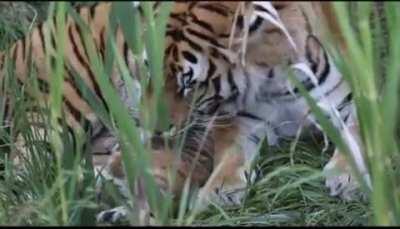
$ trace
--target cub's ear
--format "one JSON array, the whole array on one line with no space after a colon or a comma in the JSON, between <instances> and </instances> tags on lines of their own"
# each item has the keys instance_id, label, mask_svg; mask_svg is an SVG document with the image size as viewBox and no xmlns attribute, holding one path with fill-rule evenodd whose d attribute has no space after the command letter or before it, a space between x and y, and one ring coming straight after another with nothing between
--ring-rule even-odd
<instances>
[{"instance_id":1,"label":"cub's ear","mask_svg":"<svg viewBox=\"0 0 400 229\"><path fill-rule=\"evenodd\" d=\"M319 68L320 69L327 64L328 60L328 58L325 49L324 49L322 44L318 38L316 36L312 35L308 35L307 39L306 40L306 50L305 48L307 62L309 62L311 69L315 74Z\"/></svg>"}]
</instances>

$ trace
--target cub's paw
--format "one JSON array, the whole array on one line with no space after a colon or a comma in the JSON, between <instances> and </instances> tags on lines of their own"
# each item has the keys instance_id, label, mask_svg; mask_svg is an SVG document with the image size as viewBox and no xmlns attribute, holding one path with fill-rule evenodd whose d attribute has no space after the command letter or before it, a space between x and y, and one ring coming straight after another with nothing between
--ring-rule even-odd
<instances>
[{"instance_id":1,"label":"cub's paw","mask_svg":"<svg viewBox=\"0 0 400 229\"><path fill-rule=\"evenodd\" d=\"M119 222L124 219L126 219L127 213L127 208L124 206L120 206L118 207L102 211L98 214L97 213L96 219L98 223L102 223L113 224Z\"/></svg>"}]
</instances>

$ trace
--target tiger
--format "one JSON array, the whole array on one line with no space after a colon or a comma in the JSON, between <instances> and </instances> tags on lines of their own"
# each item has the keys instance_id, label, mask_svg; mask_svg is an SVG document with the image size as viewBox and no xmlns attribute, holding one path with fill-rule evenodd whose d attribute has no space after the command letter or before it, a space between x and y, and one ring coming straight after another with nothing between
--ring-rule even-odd
<instances>
[{"instance_id":1,"label":"tiger","mask_svg":"<svg viewBox=\"0 0 400 229\"><path fill-rule=\"evenodd\" d=\"M95 176L103 175L107 178L112 179L104 169L113 153L121 149L119 142L112 129L104 123L83 95L82 89L77 86L76 76L78 75L99 102L99 106L103 106L108 113L110 111L95 75L94 67L90 65L89 57L83 40L82 29L72 16L68 14L65 23L66 31L64 77L62 99L62 108L67 126L67 132L73 133L79 130L88 135L87 144L90 148ZM32 124L31 128L45 136L44 131L37 123L41 121L40 108L45 107L49 104L49 91L51 76L46 57L51 54L51 50L57 50L57 44L53 28L57 29L55 17L46 21L40 22L26 35L11 45L8 50L0 53L0 93L2 117L1 131L6 131L15 125L13 105L15 97L9 89L10 85L6 84L10 81L5 77L11 65L15 74L10 76L15 77L18 84L31 99L39 102L38 106L27 110L27 117ZM112 2L100 2L88 6L80 5L73 8L90 30L90 35L97 53L104 63L105 59L107 33L109 28L109 15L112 9ZM122 57L134 82L138 81L138 64L147 64L146 52L141 58L134 55L123 35L122 29L118 27L114 37L117 51ZM140 122L135 99L129 92L120 74L114 65L109 81L117 92L119 97L127 108L131 117L135 123ZM11 152L10 157L16 165L20 165L23 159L27 156L25 139L18 133L14 133L16 150ZM31 85L32 79L28 77L32 61L33 70L36 71L39 95ZM126 195L126 182L119 180L117 175L114 180L120 187L122 192ZM147 132L139 129L141 139L144 143ZM138 2L132 2L133 6L142 11ZM47 31L50 35L50 44L46 39ZM153 7L157 9L158 3ZM143 59L143 63L138 62ZM62 120L58 120L60 125Z\"/></svg>"},{"instance_id":2,"label":"tiger","mask_svg":"<svg viewBox=\"0 0 400 229\"><path fill-rule=\"evenodd\" d=\"M121 155L119 141L112 131L102 121L95 113L93 108L83 96L75 80L74 72L79 72L79 76L108 112L107 104L98 84L93 67L90 63L87 51L84 45L81 29L71 16L67 14L65 27L67 32L65 48L65 73L63 85L63 109L68 130L72 132L78 129L89 133L88 140L93 158L93 165L95 172L112 180L120 187L120 191L127 197L127 183L122 168L114 166ZM2 109L4 113L2 123L6 126L12 126L14 119L12 95L8 90L5 76L10 65L14 64L15 75L17 83L22 87L26 87L26 92L45 106L49 103L49 84L50 76L46 58L50 49L56 49L57 47L54 35L51 30L56 27L56 20L49 20L40 23L33 28L31 32L11 45L7 52L0 52L0 69ZM102 2L87 6L79 6L74 9L90 29L91 34L97 53L104 59L105 46L109 19L106 15L110 14L112 7L112 2ZM116 47L128 67L133 80L138 74L138 64L146 64L146 52L143 53L143 63L139 63L127 43L120 27L118 27L115 35ZM129 110L134 121L139 125L139 116L132 97L128 93L125 83L115 68L110 76L110 83L117 91L120 98ZM154 144L160 138L156 135L149 140L154 149L154 172L160 188L165 189L165 172L158 173L157 168L164 168L166 163L172 163L170 158L164 159L168 154L158 155L160 144ZM16 132L16 140L17 152L12 152L11 156L17 165L21 162L20 157L24 157L25 140ZM183 150L188 155L193 154L197 149L193 147L196 142L196 131L193 127L187 136ZM40 93L38 97L31 90L30 81L27 76L30 70L30 61L32 61L37 77ZM180 20L173 15L179 15L188 7L194 7L194 3L176 3L171 13L171 21ZM189 175L192 160L189 155L178 170L178 174L183 174L184 178ZM192 178L204 181L210 168L204 169L198 165ZM146 136L150 135L144 129L140 131L142 142L146 142ZM37 119L36 112L30 110L28 115L34 123ZM100 212L98 217L100 221L105 219L110 211ZM202 151L212 152L212 143L207 143ZM182 182L178 182L174 189L176 193L180 193ZM50 32L50 45L45 39L46 32ZM142 10L137 2L132 2L133 6L138 8L142 15ZM207 6L200 9L200 14L204 14L208 10ZM160 4L156 3L153 8L156 12ZM38 128L33 124L31 128ZM212 7L213 3L207 4Z\"/></svg>"},{"instance_id":3,"label":"tiger","mask_svg":"<svg viewBox=\"0 0 400 229\"><path fill-rule=\"evenodd\" d=\"M343 131L350 129L350 134L357 139L357 146L361 148L355 110L351 97L351 92L320 41L320 29L313 31L313 25L320 16L327 18L333 28L336 26L328 3L306 2L272 2L270 6L259 2L219 2L175 2L167 24L164 67L165 93L173 125L179 129L189 122L188 135L176 166L176 153L161 147L165 142L156 136L152 136L153 156L152 171L160 188L173 193L178 200L186 179L192 179L191 183L200 187L199 199L213 200L223 204L239 204L242 200L248 176L254 181L260 174L249 171L250 164L254 160L259 142L267 136L269 144L275 145L280 138L295 135L302 124L307 128L319 127L298 89L287 90L288 80L285 69L300 62L310 67L317 79L317 86L299 71L294 74L322 105L327 101L339 110L339 115L328 112L331 117L338 117L348 128L341 127ZM79 128L81 119L85 119L92 130L90 142L97 148L105 151L106 159L98 163L106 167L111 175L121 182L125 179L118 141L96 116L88 104L82 99L67 74L64 86L64 111L70 126ZM27 49L31 49L42 83L49 81L44 60L45 50L43 31L49 28L43 23L33 29L30 35L16 42L11 48L12 58L15 62L20 83L24 83L23 75L27 71L25 59ZM96 84L79 36L80 30L69 16L67 22L68 38L66 48L66 59L101 100L103 95ZM325 179L331 195L349 199L358 186L343 155L337 150L323 170L338 167L341 173ZM104 29L107 25L107 17L112 3L101 2L91 7L81 7L77 11L91 29L96 47L101 54L104 47ZM128 48L122 34L119 29L116 36L117 46L134 76L137 69L132 53ZM115 220L127 215L125 207L102 211L98 216L99 221ZM117 72L111 76L113 86L117 88L123 101L131 107L131 101ZM288 40L284 32L274 24L259 16L266 13L281 20L292 40ZM176 180L172 183L164 176L172 166L177 170ZM369 175L361 155L355 155L362 171L367 180ZM0 54L0 66L4 65L5 54ZM242 52L241 43L245 41L246 52ZM237 58L239 52L243 57L245 64ZM240 39L240 34L247 34L247 39ZM291 124L282 128L282 122Z\"/></svg>"},{"instance_id":4,"label":"tiger","mask_svg":"<svg viewBox=\"0 0 400 229\"><path fill-rule=\"evenodd\" d=\"M219 1L211 3L207 2L182 4L183 14L171 13L171 22L178 24L167 28L167 43L165 52L166 90L169 106L174 108L170 114L175 126L184 126L188 119L202 126L203 141L213 144L213 155L200 152L199 161L204 168L212 167L201 180L198 198L206 203L212 202L222 204L241 204L249 180L257 180L261 172L249 170L258 150L258 144L266 137L269 145L277 145L282 138L295 137L302 127L318 133L322 130L306 101L300 94L299 88L293 86L289 80L287 68L292 68L296 77L316 101L319 106L339 130L349 145L358 170L370 189L371 181L363 153L356 112L350 87L342 76L322 42L326 32L318 23L324 18L330 31L339 43L339 48L345 50L344 41L337 24L330 3L312 2L278 2L264 3L260 2L236 3ZM366 196L360 191L358 182L350 167L350 161L336 148L333 155L322 171L326 176L325 184L332 195L347 200ZM246 40L246 52L241 54L243 38L234 38L245 32L245 20L248 20L248 36ZM286 34L282 28L260 16L266 13L287 28ZM240 6L249 9L251 17L246 19L246 13L237 11ZM308 74L298 66L306 67L314 75L314 79ZM235 53L244 55L245 64L241 62ZM113 166L117 167L122 164L118 156ZM335 169L340 172L333 175L328 172ZM163 151L158 154L173 155L168 151ZM206 16L198 17L204 12ZM231 27L237 27L236 32Z\"/></svg>"}]
</instances>

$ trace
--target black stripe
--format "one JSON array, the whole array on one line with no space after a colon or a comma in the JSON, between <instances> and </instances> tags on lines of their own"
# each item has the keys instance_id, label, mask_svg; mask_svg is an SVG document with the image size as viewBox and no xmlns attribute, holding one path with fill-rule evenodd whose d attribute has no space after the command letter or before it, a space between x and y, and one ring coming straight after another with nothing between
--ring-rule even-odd
<instances>
[{"instance_id":1,"label":"black stripe","mask_svg":"<svg viewBox=\"0 0 400 229\"><path fill-rule=\"evenodd\" d=\"M278 11L283 9L286 8L286 5L282 4L284 5L274 5L274 8Z\"/></svg>"},{"instance_id":2,"label":"black stripe","mask_svg":"<svg viewBox=\"0 0 400 229\"><path fill-rule=\"evenodd\" d=\"M215 4L209 4L201 5L203 4L198 5L198 8L202 8L215 13L225 17L229 16L229 15L224 8L223 10L221 6L222 5L217 4L213 3Z\"/></svg>"},{"instance_id":3,"label":"black stripe","mask_svg":"<svg viewBox=\"0 0 400 229\"><path fill-rule=\"evenodd\" d=\"M192 40L185 37L182 39L188 43L191 48L199 52L202 52L203 50L203 48L198 44L192 41Z\"/></svg>"},{"instance_id":4,"label":"black stripe","mask_svg":"<svg viewBox=\"0 0 400 229\"><path fill-rule=\"evenodd\" d=\"M259 137L253 134L250 134L248 138L249 138L249 140L258 145L261 140Z\"/></svg>"},{"instance_id":5,"label":"black stripe","mask_svg":"<svg viewBox=\"0 0 400 229\"><path fill-rule=\"evenodd\" d=\"M193 19L192 22L197 25L211 32L212 33L214 33L214 30L212 26L206 22L198 19L195 15L192 15L193 18L191 19Z\"/></svg>"},{"instance_id":6,"label":"black stripe","mask_svg":"<svg viewBox=\"0 0 400 229\"><path fill-rule=\"evenodd\" d=\"M217 59L220 59L221 58L226 62L230 63L229 59L221 52L216 48L214 47L210 47L210 52L211 56Z\"/></svg>"},{"instance_id":7,"label":"black stripe","mask_svg":"<svg viewBox=\"0 0 400 229\"><path fill-rule=\"evenodd\" d=\"M169 66L169 68L174 77L175 77L177 71L175 66L172 62Z\"/></svg>"},{"instance_id":8,"label":"black stripe","mask_svg":"<svg viewBox=\"0 0 400 229\"><path fill-rule=\"evenodd\" d=\"M43 27L43 23L39 23L38 27L39 35L40 40L43 52L45 53L45 47L44 40Z\"/></svg>"},{"instance_id":9,"label":"black stripe","mask_svg":"<svg viewBox=\"0 0 400 229\"><path fill-rule=\"evenodd\" d=\"M175 45L170 45L166 48L165 52L165 56L169 57L167 56L169 56L173 46Z\"/></svg>"},{"instance_id":10,"label":"black stripe","mask_svg":"<svg viewBox=\"0 0 400 229\"><path fill-rule=\"evenodd\" d=\"M73 51L76 56L77 56L78 60L82 65L85 69L94 87L95 92L102 102L107 110L108 110L108 107L103 96L95 78L95 77L88 64L83 58L78 48L75 40L73 36L72 26L70 26L68 32L69 38L71 41L73 47Z\"/></svg>"},{"instance_id":11,"label":"black stripe","mask_svg":"<svg viewBox=\"0 0 400 229\"><path fill-rule=\"evenodd\" d=\"M77 139L75 137L77 136L73 135L74 131L73 132L72 126L71 128L68 124L67 126L67 128L68 132L72 135L70 136L74 136L72 138L72 147L74 150L73 155L76 155L76 152L80 152L76 149L78 149L77 146ZM84 147L83 147L81 152L85 152L83 151Z\"/></svg>"},{"instance_id":12,"label":"black stripe","mask_svg":"<svg viewBox=\"0 0 400 229\"><path fill-rule=\"evenodd\" d=\"M208 58L209 66L207 73L207 80L211 78L214 74L215 73L217 68L215 64L213 62L211 58Z\"/></svg>"},{"instance_id":13,"label":"black stripe","mask_svg":"<svg viewBox=\"0 0 400 229\"><path fill-rule=\"evenodd\" d=\"M257 16L256 20L255 21L255 22L250 25L249 32L250 34L257 30L262 24L264 20L260 17Z\"/></svg>"},{"instance_id":14,"label":"black stripe","mask_svg":"<svg viewBox=\"0 0 400 229\"><path fill-rule=\"evenodd\" d=\"M232 91L237 91L238 89L234 81L233 76L231 69L228 69L228 84L229 84Z\"/></svg>"},{"instance_id":15,"label":"black stripe","mask_svg":"<svg viewBox=\"0 0 400 229\"><path fill-rule=\"evenodd\" d=\"M143 16L144 13L142 7L140 3L139 6L137 8L141 16Z\"/></svg>"},{"instance_id":16,"label":"black stripe","mask_svg":"<svg viewBox=\"0 0 400 229\"><path fill-rule=\"evenodd\" d=\"M259 5L254 5L254 9L260 11L264 12L268 14L274 18L275 19L277 19L269 10Z\"/></svg>"},{"instance_id":17,"label":"black stripe","mask_svg":"<svg viewBox=\"0 0 400 229\"><path fill-rule=\"evenodd\" d=\"M75 78L74 76L66 64L64 64L64 68L66 73L67 73L67 78L66 76L64 80L71 85L74 90L79 96L80 97L82 98L82 93L77 84L75 80Z\"/></svg>"},{"instance_id":18,"label":"black stripe","mask_svg":"<svg viewBox=\"0 0 400 229\"><path fill-rule=\"evenodd\" d=\"M207 172L211 173L213 166L213 161L212 150L213 148L211 142L212 140L209 135L205 136L206 132L206 128L200 127L194 123L193 127L189 128L186 134L184 145L182 151L181 158L182 160L191 164L196 163L196 167L200 166L201 168L206 169ZM199 138L204 138L204 141L199 141ZM194 161L196 159L196 155L198 160Z\"/></svg>"},{"instance_id":19,"label":"black stripe","mask_svg":"<svg viewBox=\"0 0 400 229\"><path fill-rule=\"evenodd\" d=\"M98 132L96 133L92 133L91 138L92 141L96 140L96 138L100 137L102 134L103 136L103 134L108 132L108 130L103 124L102 126Z\"/></svg>"},{"instance_id":20,"label":"black stripe","mask_svg":"<svg viewBox=\"0 0 400 229\"><path fill-rule=\"evenodd\" d=\"M26 52L26 38L25 38L21 40L22 44L22 60L24 61L25 60Z\"/></svg>"},{"instance_id":21,"label":"black stripe","mask_svg":"<svg viewBox=\"0 0 400 229\"><path fill-rule=\"evenodd\" d=\"M183 40L188 43L191 48L197 51L201 52L203 50L202 47L186 37L181 30L178 30L174 29L176 30L171 30L166 32L166 36L170 36L175 42L178 42Z\"/></svg>"},{"instance_id":22,"label":"black stripe","mask_svg":"<svg viewBox=\"0 0 400 229\"><path fill-rule=\"evenodd\" d=\"M304 87L306 91L308 91L312 90L315 86L313 82L312 82L310 78L305 79L307 80L301 82L302 85L303 83L303 87ZM297 94L299 93L299 88L295 87L292 92L288 91L287 90L284 94L284 96L291 95L292 93ZM280 95L272 94L270 95L274 96L278 96Z\"/></svg>"},{"instance_id":23,"label":"black stripe","mask_svg":"<svg viewBox=\"0 0 400 229\"><path fill-rule=\"evenodd\" d=\"M227 100L231 101L235 101L236 99L239 95L239 91L237 86L233 78L233 75L231 70L229 68L228 73L228 83L230 87L231 93L231 94Z\"/></svg>"},{"instance_id":24,"label":"black stripe","mask_svg":"<svg viewBox=\"0 0 400 229\"><path fill-rule=\"evenodd\" d=\"M244 25L244 19L243 15L238 15L236 22L236 26L240 29L243 29ZM229 35L230 37L230 34Z\"/></svg>"},{"instance_id":25,"label":"black stripe","mask_svg":"<svg viewBox=\"0 0 400 229\"><path fill-rule=\"evenodd\" d=\"M176 45L174 45L172 49L172 56L174 61L178 62L179 58L178 51L178 49Z\"/></svg>"},{"instance_id":26,"label":"black stripe","mask_svg":"<svg viewBox=\"0 0 400 229\"><path fill-rule=\"evenodd\" d=\"M349 93L338 106L337 108L339 112L343 110L347 105L349 105L352 99L352 93Z\"/></svg>"},{"instance_id":27,"label":"black stripe","mask_svg":"<svg viewBox=\"0 0 400 229\"><path fill-rule=\"evenodd\" d=\"M16 43L14 47L12 58L16 63L16 60L18 52L19 45L19 41L17 42Z\"/></svg>"},{"instance_id":28,"label":"black stripe","mask_svg":"<svg viewBox=\"0 0 400 229\"><path fill-rule=\"evenodd\" d=\"M181 52L184 58L188 61L194 64L196 64L198 62L197 57L190 52L187 51L183 51Z\"/></svg>"},{"instance_id":29,"label":"black stripe","mask_svg":"<svg viewBox=\"0 0 400 229\"><path fill-rule=\"evenodd\" d=\"M0 54L0 69L2 69L4 65L5 57L5 55L4 54Z\"/></svg>"},{"instance_id":30,"label":"black stripe","mask_svg":"<svg viewBox=\"0 0 400 229\"><path fill-rule=\"evenodd\" d=\"M324 58L326 62L323 72L318 76L316 76L318 79L318 85L320 85L324 83L327 80L330 73L330 65L328 61L327 63L327 56L325 52L324 54ZM312 82L310 78L306 78L308 79L302 82L302 83L304 87L307 91L309 91L315 88L315 86L313 82ZM299 90L296 86L293 91L296 95L299 91ZM284 94L287 95L292 94L288 91ZM314 74L317 72L313 72ZM338 85L335 86L335 87L336 88Z\"/></svg>"},{"instance_id":31,"label":"black stripe","mask_svg":"<svg viewBox=\"0 0 400 229\"><path fill-rule=\"evenodd\" d=\"M156 1L153 6L153 10L155 11L159 9L158 8L161 6L159 5L163 2L157 1Z\"/></svg>"},{"instance_id":32,"label":"black stripe","mask_svg":"<svg viewBox=\"0 0 400 229\"><path fill-rule=\"evenodd\" d=\"M236 114L239 116L255 120L260 121L265 121L262 118L255 115L251 113L244 111L240 111Z\"/></svg>"},{"instance_id":33,"label":"black stripe","mask_svg":"<svg viewBox=\"0 0 400 229\"><path fill-rule=\"evenodd\" d=\"M330 66L326 52L324 52L324 56L325 66L324 70L321 74L318 79L318 84L320 85L324 83L328 77L328 76L330 72Z\"/></svg>"},{"instance_id":34,"label":"black stripe","mask_svg":"<svg viewBox=\"0 0 400 229\"><path fill-rule=\"evenodd\" d=\"M177 20L183 25L187 25L187 21L184 19L184 15L180 14L171 13L170 16L170 18Z\"/></svg>"},{"instance_id":35,"label":"black stripe","mask_svg":"<svg viewBox=\"0 0 400 229\"><path fill-rule=\"evenodd\" d=\"M206 94L208 90L208 82L206 81L202 82L201 82L199 86L199 88L204 88L204 90L202 94L198 96L198 97L195 102L195 104L197 104L203 99Z\"/></svg>"},{"instance_id":36,"label":"black stripe","mask_svg":"<svg viewBox=\"0 0 400 229\"><path fill-rule=\"evenodd\" d=\"M166 32L166 36L168 36L172 37L173 40L177 42L182 41L184 39L184 35L182 31L183 30L175 29L173 30L171 30Z\"/></svg>"},{"instance_id":37,"label":"black stripe","mask_svg":"<svg viewBox=\"0 0 400 229\"><path fill-rule=\"evenodd\" d=\"M327 96L337 89L344 81L345 83L343 76L340 80L334 87L324 94L326 96Z\"/></svg>"},{"instance_id":38,"label":"black stripe","mask_svg":"<svg viewBox=\"0 0 400 229\"><path fill-rule=\"evenodd\" d=\"M193 2L189 3L189 5L188 10L191 11L197 4L197 2Z\"/></svg>"},{"instance_id":39,"label":"black stripe","mask_svg":"<svg viewBox=\"0 0 400 229\"><path fill-rule=\"evenodd\" d=\"M128 55L129 48L127 43L128 42L124 41L123 48L123 54L125 63L128 68L129 68L129 64Z\"/></svg>"},{"instance_id":40,"label":"black stripe","mask_svg":"<svg viewBox=\"0 0 400 229\"><path fill-rule=\"evenodd\" d=\"M37 78L37 82L39 87L39 90L43 93L48 94L50 91L50 87L47 81L43 80L44 79Z\"/></svg>"},{"instance_id":41,"label":"black stripe","mask_svg":"<svg viewBox=\"0 0 400 229\"><path fill-rule=\"evenodd\" d=\"M270 79L274 78L275 75L274 70L272 67L268 72L267 77Z\"/></svg>"},{"instance_id":42,"label":"black stripe","mask_svg":"<svg viewBox=\"0 0 400 229\"><path fill-rule=\"evenodd\" d=\"M80 111L75 108L65 97L64 95L63 97L63 101L66 105L68 109L72 115L75 120L76 120L79 124L82 119L82 115ZM86 120L85 118L84 120Z\"/></svg>"},{"instance_id":43,"label":"black stripe","mask_svg":"<svg viewBox=\"0 0 400 229\"><path fill-rule=\"evenodd\" d=\"M83 10L84 6L82 5L78 5L76 8L76 10L81 17L82 13L81 11Z\"/></svg>"},{"instance_id":44,"label":"black stripe","mask_svg":"<svg viewBox=\"0 0 400 229\"><path fill-rule=\"evenodd\" d=\"M99 46L100 53L102 57L103 62L105 59L105 39L104 35L105 31L105 27L103 27L100 32L100 48Z\"/></svg>"},{"instance_id":45,"label":"black stripe","mask_svg":"<svg viewBox=\"0 0 400 229\"><path fill-rule=\"evenodd\" d=\"M346 123L351 114L352 113L348 113L344 118L343 121Z\"/></svg>"},{"instance_id":46,"label":"black stripe","mask_svg":"<svg viewBox=\"0 0 400 229\"><path fill-rule=\"evenodd\" d=\"M220 44L219 44L217 40L211 37L201 33L197 31L190 28L186 28L188 29L186 31L190 34L195 36L203 40L207 41L213 45L221 48L225 48Z\"/></svg>"},{"instance_id":47,"label":"black stripe","mask_svg":"<svg viewBox=\"0 0 400 229\"><path fill-rule=\"evenodd\" d=\"M90 7L90 19L93 19L95 17L96 9L99 4L100 3L96 3L91 6Z\"/></svg>"},{"instance_id":48,"label":"black stripe","mask_svg":"<svg viewBox=\"0 0 400 229\"><path fill-rule=\"evenodd\" d=\"M84 45L85 43L84 44L84 39L81 29L79 25L75 24L74 26L79 36L80 42L82 45L84 52L84 53L88 60L89 56L88 53L86 49L86 46ZM70 28L73 26L71 23Z\"/></svg>"},{"instance_id":49,"label":"black stripe","mask_svg":"<svg viewBox=\"0 0 400 229\"><path fill-rule=\"evenodd\" d=\"M4 113L3 120L0 121L2 121L1 125L5 125L8 120L8 117L11 117L11 109L9 107L9 98L8 96L4 96L5 100L4 98ZM10 115L9 113L10 111Z\"/></svg>"},{"instance_id":50,"label":"black stripe","mask_svg":"<svg viewBox=\"0 0 400 229\"><path fill-rule=\"evenodd\" d=\"M219 76L217 77L213 79L212 78L212 83L214 87L215 93L216 96L220 95L221 85L221 76Z\"/></svg>"}]
</instances>

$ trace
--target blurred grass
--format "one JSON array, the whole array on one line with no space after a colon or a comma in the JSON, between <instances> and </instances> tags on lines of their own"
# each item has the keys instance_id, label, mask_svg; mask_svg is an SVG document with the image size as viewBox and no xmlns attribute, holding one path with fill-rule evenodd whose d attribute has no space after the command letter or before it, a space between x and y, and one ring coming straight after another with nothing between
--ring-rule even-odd
<instances>
[{"instance_id":1,"label":"blurred grass","mask_svg":"<svg viewBox=\"0 0 400 229\"><path fill-rule=\"evenodd\" d=\"M106 78L112 63L117 63L122 74L126 74L126 67L116 55L112 36L108 37L106 52L106 63L102 63L90 42L90 38L84 33L91 64L95 67L95 73L112 114L102 113L102 120L107 120L122 142L124 163L131 187L136 186L132 181L143 176L149 191L150 208L154 210L157 221L162 224L187 224L208 226L217 225L372 225L398 224L397 204L398 182L390 180L382 184L374 182L374 188L378 188L372 197L372 205L356 201L346 202L330 197L320 170L329 159L332 149L327 153L321 153L321 140L300 141L291 152L292 142L286 142L276 148L263 147L258 162L265 177L250 187L250 191L243 206L225 208L221 209L211 206L205 211L196 216L193 222L188 221L191 212L184 212L181 221L177 222L171 215L169 199L161 199L149 174L145 172L146 164L150 159L146 147L140 143L137 130L126 109L114 91L107 83ZM24 111L35 102L26 98L20 89L11 87L16 99L15 107L17 115L11 133L1 132L1 138L7 141L15 131L21 131L28 141L28 149L34 160L26 162L24 169L17 170L5 159L4 180L0 180L0 225L94 225L94 214L100 210L123 203L112 184L105 184L105 194L102 198L106 202L97 202L94 190L95 178L91 169L91 157L84 153L89 150L84 143L84 133L73 132L80 141L74 142L66 131L65 126L55 127L51 120L59 116L58 107L50 107L38 113L43 117L38 123L46 128L45 133L58 135L50 145L44 143L44 138L30 128ZM397 91L398 66L395 62L399 59L398 44L399 37L398 14L395 10L398 5L388 4L385 9L390 33L389 62L387 66L387 83L383 83L385 95L381 105L381 100L363 100L363 95L356 96L356 101L364 103L363 113L373 114L361 119L364 124L371 123L369 128L364 129L364 139L372 144L367 150L373 156L369 164L373 165L373 179L384 180L387 174L392 172L387 169L395 166L394 161L380 158L397 157L386 149L386 145L396 145L392 138L397 117L396 102L399 97ZM165 108L158 98L162 98L162 52L162 37L155 36L155 32L163 28L162 19L153 18L149 3L144 3L145 15L148 23L141 22L132 7L127 7L126 3L116 3L114 8L116 15L114 26L120 22L126 36L130 37L128 44L134 53L142 53L143 49L148 50L150 72L146 66L141 66L141 79L148 73L156 78L151 83L156 91L156 101L153 106L145 106L149 103L144 97L141 102L142 109L146 109L144 125L149 128L167 126L167 121L156 115ZM380 59L371 57L373 42L357 45L360 41L349 37L348 42L358 55L343 57L343 61L339 63L346 75L353 77L367 74L376 81L380 75L374 70L367 72L365 66L371 67L380 63ZM27 32L22 27L11 25L0 16L0 46L4 47L21 35L14 35ZM365 26L369 10L363 7L359 28L363 40L368 41L371 34ZM362 83L354 89L361 92L374 92L378 98L381 91L369 84L364 86ZM337 7L342 16L341 26L346 26L346 9L338 2ZM136 211L127 223L142 225ZM62 81L55 81L51 84L56 97L60 95L57 89ZM148 30L143 33L133 28L129 25L141 25ZM98 102L93 97L90 102L93 107L97 107ZM356 24L349 27L347 33L354 33ZM62 63L62 53L57 53L58 63ZM57 150L63 153L64 158L57 157ZM398 177L399 171L395 170L391 176ZM62 9L54 13L59 16L64 13ZM383 145L384 139L392 139L388 144ZM150 82L143 80L140 85L145 86ZM137 200L131 195L131 202L136 204ZM86 26L78 23L84 32ZM62 77L61 72L55 72L56 76ZM376 152L383 152L375 159ZM349 70L348 66L360 66ZM371 113L368 107L376 109ZM341 60L337 53L336 60ZM9 78L12 84L12 73ZM72 11L64 9L72 15ZM80 178L83 174L83 184ZM388 121L383 125L382 120ZM75 14L74 19L79 20Z\"/></svg>"},{"instance_id":2,"label":"blurred grass","mask_svg":"<svg viewBox=\"0 0 400 229\"><path fill-rule=\"evenodd\" d=\"M400 69L395 60L399 58L400 52L400 7L398 3L391 2L384 5L388 35L387 46L389 47L387 63L385 63L385 73L384 82L377 65L382 60L375 47L380 47L385 40L381 39L372 40L373 34L378 34L374 36L379 38L379 28L371 28L370 19L372 3L357 4L357 9L355 13L359 18L355 25L358 30L358 34L350 27L349 16L345 14L345 4L338 3L334 4L339 20L339 24L343 32L347 46L347 50L336 58L343 73L351 85L354 92L354 96L360 122L361 131L369 166L372 176L372 185L374 190L370 198L374 214L373 223L377 225L399 225L400 209L398 191L399 186L398 175L393 169L398 161L398 141L396 134L399 122L398 116L399 80ZM382 90L377 86L383 81Z\"/></svg>"}]
</instances>

